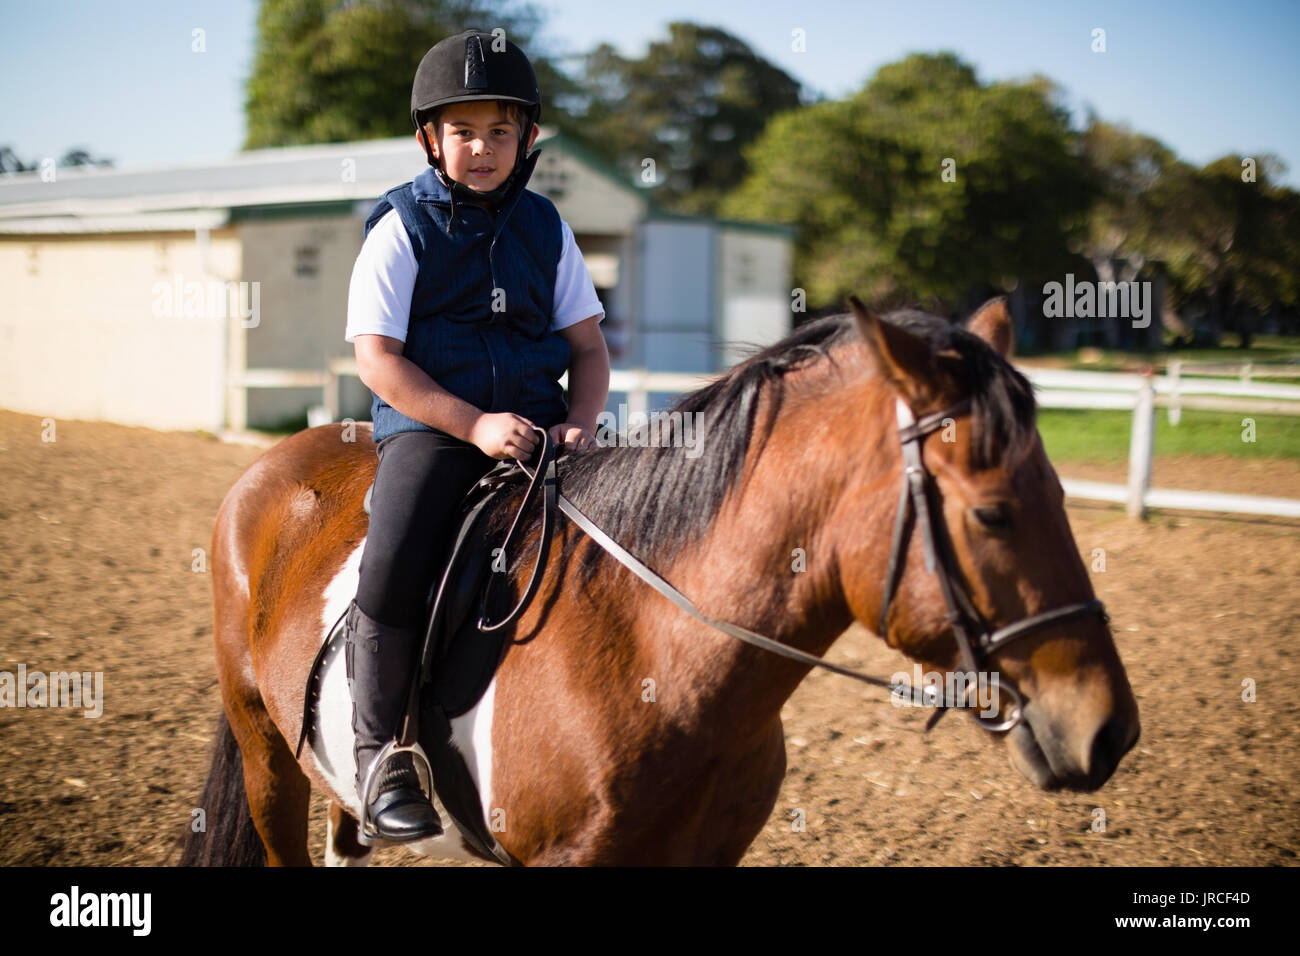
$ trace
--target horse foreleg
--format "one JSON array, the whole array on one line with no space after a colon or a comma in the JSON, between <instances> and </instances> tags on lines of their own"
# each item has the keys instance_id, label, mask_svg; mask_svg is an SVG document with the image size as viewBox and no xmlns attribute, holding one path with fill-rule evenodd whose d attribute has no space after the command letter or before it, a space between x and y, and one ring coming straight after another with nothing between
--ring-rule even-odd
<instances>
[{"instance_id":1,"label":"horse foreleg","mask_svg":"<svg viewBox=\"0 0 1300 956\"><path fill-rule=\"evenodd\" d=\"M726 775L732 785L720 796L713 812L714 821L727 821L728 826L714 828L719 835L717 844L707 853L697 858L696 864L718 866L737 866L754 840L762 831L770 818L779 795L786 768L786 758L784 732L781 720L777 717L765 734L760 736L760 744Z\"/></svg>"},{"instance_id":2,"label":"horse foreleg","mask_svg":"<svg viewBox=\"0 0 1300 956\"><path fill-rule=\"evenodd\" d=\"M361 844L357 839L359 827L357 820L336 801L331 801L328 816L328 824L325 856L326 866L363 867L369 863L372 849Z\"/></svg>"}]
</instances>

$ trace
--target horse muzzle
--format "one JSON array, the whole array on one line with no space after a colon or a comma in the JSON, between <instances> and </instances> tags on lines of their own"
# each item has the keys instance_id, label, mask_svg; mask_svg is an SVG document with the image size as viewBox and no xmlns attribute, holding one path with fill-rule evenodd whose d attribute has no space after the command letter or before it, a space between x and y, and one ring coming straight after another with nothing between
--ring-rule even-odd
<instances>
[{"instance_id":1,"label":"horse muzzle","mask_svg":"<svg viewBox=\"0 0 1300 956\"><path fill-rule=\"evenodd\" d=\"M1080 729L1080 720L1066 721L1055 719L1050 709L1036 700L1028 700L1024 707L1023 719L1006 734L1011 765L1038 787L1047 790L1064 789L1085 792L1097 790L1109 780L1125 755L1136 743L1141 733L1135 705L1116 707Z\"/></svg>"}]
</instances>

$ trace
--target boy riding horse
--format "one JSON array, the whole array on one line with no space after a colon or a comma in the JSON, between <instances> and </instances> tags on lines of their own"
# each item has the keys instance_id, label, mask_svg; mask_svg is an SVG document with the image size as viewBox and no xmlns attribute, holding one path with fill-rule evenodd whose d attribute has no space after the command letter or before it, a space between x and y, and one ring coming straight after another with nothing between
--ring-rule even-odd
<instances>
[{"instance_id":1,"label":"boy riding horse","mask_svg":"<svg viewBox=\"0 0 1300 956\"><path fill-rule=\"evenodd\" d=\"M385 194L367 219L365 240L351 276L346 341L354 342L360 379L373 392L372 415L378 459L358 589L346 617L346 665L352 699L358 791L376 836L399 842L438 836L443 827L420 783L410 752L397 752L378 770L376 791L368 805L362 788L378 751L399 732L426 623L426 601L463 495L500 459L528 460L543 428L554 442L581 448L593 442L597 417L608 399L609 358L598 324L605 315L570 228L549 200L525 188L540 152L525 156L539 134L540 94L528 56L504 38L470 31L442 40L424 55L414 78L410 113L430 169ZM569 372L568 402L557 380Z\"/></svg>"}]
</instances>

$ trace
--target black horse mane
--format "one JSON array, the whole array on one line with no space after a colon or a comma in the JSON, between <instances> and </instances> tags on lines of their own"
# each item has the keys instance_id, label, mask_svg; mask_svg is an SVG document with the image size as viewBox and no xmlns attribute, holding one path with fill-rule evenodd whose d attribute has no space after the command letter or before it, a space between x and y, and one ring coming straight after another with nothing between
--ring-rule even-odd
<instances>
[{"instance_id":1,"label":"black horse mane","mask_svg":"<svg viewBox=\"0 0 1300 956\"><path fill-rule=\"evenodd\" d=\"M820 360L834 362L831 349L858 336L854 315L847 313L806 322L784 339L753 354L708 385L682 397L669 411L660 413L661 433L643 443L653 447L610 444L564 455L559 464L560 489L605 532L653 568L676 551L697 540L710 527L727 496L740 481L746 456L760 454L785 397L785 374ZM898 310L881 317L926 341L933 354L950 349L957 352L972 404L974 468L989 468L1007 455L1020 456L1033 450L1036 434L1034 397L1029 382L983 340L942 318L915 310ZM695 433L697 457L690 457L680 434L686 414L701 413L704 426ZM770 399L761 427L755 429L759 398L766 388ZM497 513L490 533L501 534L510 516L503 507ZM605 555L603 549L591 549L596 558L583 569L583 583ZM532 556L510 555L515 565L531 566ZM510 480L525 484L528 479L519 470ZM648 435L645 425L631 431Z\"/></svg>"}]
</instances>

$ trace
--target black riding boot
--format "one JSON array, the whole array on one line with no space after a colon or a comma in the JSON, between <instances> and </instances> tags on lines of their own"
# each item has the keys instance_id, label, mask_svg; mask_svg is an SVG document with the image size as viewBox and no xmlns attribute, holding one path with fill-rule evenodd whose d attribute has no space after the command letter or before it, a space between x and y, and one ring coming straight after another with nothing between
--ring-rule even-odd
<instances>
[{"instance_id":1,"label":"black riding boot","mask_svg":"<svg viewBox=\"0 0 1300 956\"><path fill-rule=\"evenodd\" d=\"M345 621L347 677L353 704L354 755L358 767L356 785L362 801L366 797L360 791L373 760L383 746L397 737L406 709L422 633L414 629L390 627L370 618L352 601ZM380 836L397 842L437 836L443 832L440 820L420 786L411 754L402 752L387 760L369 813Z\"/></svg>"}]
</instances>

